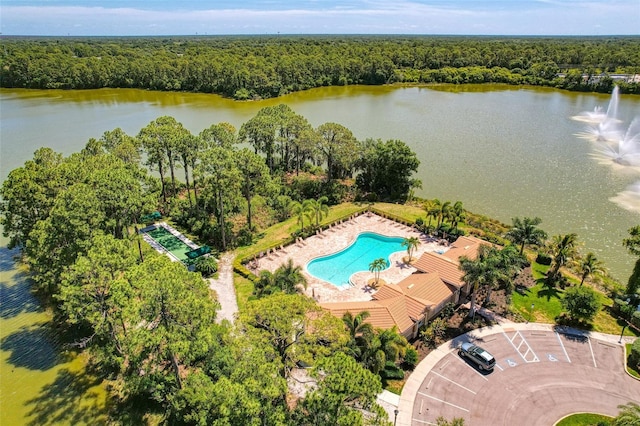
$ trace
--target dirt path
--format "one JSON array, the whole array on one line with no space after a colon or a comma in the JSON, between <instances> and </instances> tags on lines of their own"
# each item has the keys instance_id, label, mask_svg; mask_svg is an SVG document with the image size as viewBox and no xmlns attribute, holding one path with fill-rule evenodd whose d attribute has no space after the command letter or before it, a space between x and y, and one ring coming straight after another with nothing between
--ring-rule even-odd
<instances>
[{"instance_id":1,"label":"dirt path","mask_svg":"<svg viewBox=\"0 0 640 426\"><path fill-rule=\"evenodd\" d=\"M218 279L209 278L210 288L216 291L221 308L218 312L216 320L219 323L226 319L233 323L238 310L237 302L233 279L233 261L235 257L233 253L226 253L219 259L218 266Z\"/></svg>"}]
</instances>

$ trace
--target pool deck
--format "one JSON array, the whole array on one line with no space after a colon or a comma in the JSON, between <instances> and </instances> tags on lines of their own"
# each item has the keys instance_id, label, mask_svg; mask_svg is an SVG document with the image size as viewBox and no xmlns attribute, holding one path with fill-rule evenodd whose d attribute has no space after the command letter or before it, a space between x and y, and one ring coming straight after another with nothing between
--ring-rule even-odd
<instances>
[{"instance_id":1,"label":"pool deck","mask_svg":"<svg viewBox=\"0 0 640 426\"><path fill-rule=\"evenodd\" d=\"M374 214L362 214L352 219L331 227L323 232L278 250L258 259L252 270L257 273L262 270L268 270L273 272L281 265L292 259L295 265L301 266L308 283L306 294L320 302L369 301L375 292L366 283L375 276L371 271L356 272L351 279L354 285L345 289L341 289L331 284L314 277L307 272L306 265L312 259L338 252L353 243L359 234L365 232L372 232L391 237L400 237L404 238L417 237L420 243L413 253L413 258L419 258L422 253L430 251L446 251L448 247L440 244L434 239L412 228ZM405 251L393 253L390 258L391 266L380 273L380 279L389 284L395 284L415 272L415 268L406 264L401 260L408 255Z\"/></svg>"}]
</instances>

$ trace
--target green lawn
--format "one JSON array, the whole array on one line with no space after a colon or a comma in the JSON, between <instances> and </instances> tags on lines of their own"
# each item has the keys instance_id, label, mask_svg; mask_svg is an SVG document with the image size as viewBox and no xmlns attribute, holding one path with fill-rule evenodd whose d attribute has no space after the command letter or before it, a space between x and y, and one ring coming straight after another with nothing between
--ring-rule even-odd
<instances>
[{"instance_id":1,"label":"green lawn","mask_svg":"<svg viewBox=\"0 0 640 426\"><path fill-rule=\"evenodd\" d=\"M252 295L254 288L253 282L248 279L243 277L238 274L234 274L234 283L236 290L237 301L238 305L239 311L243 311L245 308L250 296Z\"/></svg>"},{"instance_id":2,"label":"green lawn","mask_svg":"<svg viewBox=\"0 0 640 426\"><path fill-rule=\"evenodd\" d=\"M514 291L512 298L512 306L515 311L520 313L522 317L531 322L554 323L557 316L563 311L561 301L564 291L560 289L555 289L549 290L543 287L543 281L546 273L549 267L532 262L532 274L537 283L535 286L529 289L523 294ZM604 293L597 292L602 308L593 320L593 331L611 334L620 334L623 324L623 322L610 314L610 308L613 302ZM627 327L624 334L628 336L635 336L638 334L634 330ZM568 280L574 285L579 285L579 281L572 280Z\"/></svg>"},{"instance_id":3,"label":"green lawn","mask_svg":"<svg viewBox=\"0 0 640 426\"><path fill-rule=\"evenodd\" d=\"M581 413L567 416L555 425L557 426L592 426L602 424L609 425L613 418L608 416L596 414L588 413Z\"/></svg>"},{"instance_id":4,"label":"green lawn","mask_svg":"<svg viewBox=\"0 0 640 426\"><path fill-rule=\"evenodd\" d=\"M534 262L532 265L532 274L537 283L535 286L528 289L522 294L514 292L512 296L512 305L515 311L520 313L525 319L531 322L554 323L557 316L562 312L561 299L563 292L561 289L549 290L543 287L544 276L549 268L548 266L540 265Z\"/></svg>"}]
</instances>

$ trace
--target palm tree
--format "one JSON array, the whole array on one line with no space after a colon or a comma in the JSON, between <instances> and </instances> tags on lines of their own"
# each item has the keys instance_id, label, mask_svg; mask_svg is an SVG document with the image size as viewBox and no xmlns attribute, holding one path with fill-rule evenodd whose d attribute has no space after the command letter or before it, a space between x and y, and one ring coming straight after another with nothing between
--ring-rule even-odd
<instances>
[{"instance_id":1,"label":"palm tree","mask_svg":"<svg viewBox=\"0 0 640 426\"><path fill-rule=\"evenodd\" d=\"M403 242L401 244L402 246L407 248L407 252L409 257L408 263L411 263L412 259L412 255L415 249L419 246L420 242L418 238L416 237L407 237L409 238L404 238Z\"/></svg>"},{"instance_id":2,"label":"palm tree","mask_svg":"<svg viewBox=\"0 0 640 426\"><path fill-rule=\"evenodd\" d=\"M520 244L520 254L523 253L525 245L541 245L547 237L546 232L536 227L543 221L539 217L531 218L526 217L522 220L518 217L512 219L512 228L507 232L506 237L515 244Z\"/></svg>"},{"instance_id":3,"label":"palm tree","mask_svg":"<svg viewBox=\"0 0 640 426\"><path fill-rule=\"evenodd\" d=\"M628 249L629 253L636 256L640 256L640 225L632 227L628 231L631 237L623 239L623 245Z\"/></svg>"},{"instance_id":4,"label":"palm tree","mask_svg":"<svg viewBox=\"0 0 640 426\"><path fill-rule=\"evenodd\" d=\"M346 327L352 339L356 339L357 336L362 334L366 332L374 332L371 324L363 322L371 315L368 311L363 311L359 313L354 316L351 312L348 311L343 315L342 320Z\"/></svg>"},{"instance_id":5,"label":"palm tree","mask_svg":"<svg viewBox=\"0 0 640 426\"><path fill-rule=\"evenodd\" d=\"M323 196L316 200L309 200L310 210L315 217L316 227L319 226L320 221L323 217L327 216L329 212L329 208L327 204L329 197Z\"/></svg>"},{"instance_id":6,"label":"palm tree","mask_svg":"<svg viewBox=\"0 0 640 426\"><path fill-rule=\"evenodd\" d=\"M464 273L463 277L463 281L471 285L469 318L474 315L476 307L476 298L478 290L482 287L488 286L491 288L501 278L496 267L495 255L493 252L497 249L488 245L480 245L479 252L477 257L474 261L465 256L460 257L460 262L459 269Z\"/></svg>"},{"instance_id":7,"label":"palm tree","mask_svg":"<svg viewBox=\"0 0 640 426\"><path fill-rule=\"evenodd\" d=\"M439 205L437 228L440 228L441 224L447 219L450 217L451 207L451 201L447 201Z\"/></svg>"},{"instance_id":8,"label":"palm tree","mask_svg":"<svg viewBox=\"0 0 640 426\"><path fill-rule=\"evenodd\" d=\"M258 297L262 297L264 295L270 294L273 292L275 285L275 277L273 273L267 270L262 270L260 273L259 278L256 282L254 288L254 295Z\"/></svg>"},{"instance_id":9,"label":"palm tree","mask_svg":"<svg viewBox=\"0 0 640 426\"><path fill-rule=\"evenodd\" d=\"M381 271L387 268L387 263L385 259L383 258L378 258L374 260L369 264L369 271L374 273L374 283L375 283L374 287L378 286L380 271Z\"/></svg>"},{"instance_id":10,"label":"palm tree","mask_svg":"<svg viewBox=\"0 0 640 426\"><path fill-rule=\"evenodd\" d=\"M491 303L491 293L493 289L505 288L510 292L513 286L512 281L515 275L524 267L526 260L518 251L515 246L510 245L500 250L494 248L489 251L489 261L494 269L491 277L493 281L487 288L487 292L484 303L485 305Z\"/></svg>"},{"instance_id":11,"label":"palm tree","mask_svg":"<svg viewBox=\"0 0 640 426\"><path fill-rule=\"evenodd\" d=\"M287 263L283 264L277 268L274 274L274 279L275 285L279 287L284 293L292 294L302 292L301 288L306 289L308 284L306 279L302 272L302 268L298 265L294 265L293 260L289 258Z\"/></svg>"},{"instance_id":12,"label":"palm tree","mask_svg":"<svg viewBox=\"0 0 640 426\"><path fill-rule=\"evenodd\" d=\"M580 286L582 286L586 278L596 276L605 273L604 264L599 260L598 260L594 253L588 252L586 256L579 261L579 265L581 273L581 279Z\"/></svg>"},{"instance_id":13,"label":"palm tree","mask_svg":"<svg viewBox=\"0 0 640 426\"><path fill-rule=\"evenodd\" d=\"M399 333L397 328L395 325L393 328L384 330L378 332L378 338L380 341L380 349L384 352L386 361L391 361L395 362L400 354L402 356L407 345L407 339Z\"/></svg>"},{"instance_id":14,"label":"palm tree","mask_svg":"<svg viewBox=\"0 0 640 426\"><path fill-rule=\"evenodd\" d=\"M453 228L457 230L459 223L464 220L465 216L465 212L461 201L456 201L452 207L450 211L450 217Z\"/></svg>"},{"instance_id":15,"label":"palm tree","mask_svg":"<svg viewBox=\"0 0 640 426\"><path fill-rule=\"evenodd\" d=\"M424 207L427 214L427 218L429 219L428 226L429 227L431 227L431 220L438 217L438 214L440 210L440 207L441 203L439 199L434 199L426 202Z\"/></svg>"},{"instance_id":16,"label":"palm tree","mask_svg":"<svg viewBox=\"0 0 640 426\"><path fill-rule=\"evenodd\" d=\"M291 201L288 207L290 214L298 216L298 222L301 226L301 231L305 230L304 229L304 218L306 217L310 219L311 215L311 200L305 200L301 203L296 201Z\"/></svg>"},{"instance_id":17,"label":"palm tree","mask_svg":"<svg viewBox=\"0 0 640 426\"><path fill-rule=\"evenodd\" d=\"M364 322L370 315L368 311L363 311L355 315L348 311L343 315L342 320L346 327L351 338L350 342L348 346L351 350L354 357L360 362L364 362L365 353L372 345L375 335L372 325Z\"/></svg>"},{"instance_id":18,"label":"palm tree","mask_svg":"<svg viewBox=\"0 0 640 426\"><path fill-rule=\"evenodd\" d=\"M612 425L615 426L636 426L640 425L640 404L632 402L626 404L617 406L620 410L619 415L613 420Z\"/></svg>"},{"instance_id":19,"label":"palm tree","mask_svg":"<svg viewBox=\"0 0 640 426\"><path fill-rule=\"evenodd\" d=\"M640 256L640 225L632 227L628 230L630 237L623 240L623 244L627 249L631 255ZM640 257L636 261L633 271L629 279L625 290L625 294L635 294L640 286Z\"/></svg>"},{"instance_id":20,"label":"palm tree","mask_svg":"<svg viewBox=\"0 0 640 426\"><path fill-rule=\"evenodd\" d=\"M554 236L549 248L549 252L552 257L552 266L548 276L553 279L557 278L561 267L566 265L574 259L577 255L577 234L573 233L570 234Z\"/></svg>"}]
</instances>

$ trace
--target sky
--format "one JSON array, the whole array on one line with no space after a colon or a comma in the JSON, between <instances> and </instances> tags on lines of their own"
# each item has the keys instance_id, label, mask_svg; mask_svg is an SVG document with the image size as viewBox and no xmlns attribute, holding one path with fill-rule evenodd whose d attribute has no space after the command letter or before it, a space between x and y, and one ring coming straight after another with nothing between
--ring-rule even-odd
<instances>
[{"instance_id":1,"label":"sky","mask_svg":"<svg viewBox=\"0 0 640 426\"><path fill-rule=\"evenodd\" d=\"M285 34L378 34L479 35L640 35L640 0L346 0L303 0L299 1L277 0L182 0L0 0L0 32L4 35L86 36Z\"/></svg>"}]
</instances>

